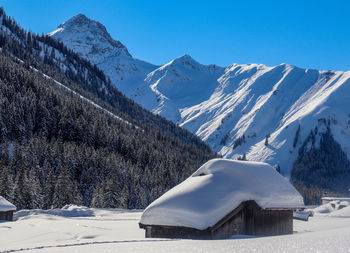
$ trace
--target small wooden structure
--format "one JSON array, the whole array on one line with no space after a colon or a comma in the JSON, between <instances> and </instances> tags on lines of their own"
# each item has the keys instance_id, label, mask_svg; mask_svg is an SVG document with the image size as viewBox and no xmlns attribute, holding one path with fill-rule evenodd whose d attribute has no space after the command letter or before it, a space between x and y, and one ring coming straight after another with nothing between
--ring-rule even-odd
<instances>
[{"instance_id":1,"label":"small wooden structure","mask_svg":"<svg viewBox=\"0 0 350 253\"><path fill-rule=\"evenodd\" d=\"M13 221L13 215L16 210L16 206L15 206L11 203L1 196L0 197L0 220L11 221Z\"/></svg>"},{"instance_id":2,"label":"small wooden structure","mask_svg":"<svg viewBox=\"0 0 350 253\"><path fill-rule=\"evenodd\" d=\"M293 211L304 207L303 198L294 187L268 164L255 162L237 161L222 159L213 159L203 165L185 181L171 189L153 202L144 210L139 223L139 227L145 230L145 237L150 238L174 238L197 239L225 239L237 234L256 236L268 236L289 234L293 233Z\"/></svg>"},{"instance_id":3,"label":"small wooden structure","mask_svg":"<svg viewBox=\"0 0 350 253\"><path fill-rule=\"evenodd\" d=\"M246 201L241 203L238 207L218 222L215 225L204 230L195 229L195 228L171 226L147 225L139 224L140 228L144 228L145 232L146 238L173 238L196 239L222 239L229 238L233 235L238 234L257 236L264 236L288 234L293 234L293 210L283 208L263 209L258 206L255 201Z\"/></svg>"},{"instance_id":4,"label":"small wooden structure","mask_svg":"<svg viewBox=\"0 0 350 253\"><path fill-rule=\"evenodd\" d=\"M322 205L335 201L344 202L342 201L350 203L350 198L348 197L322 197Z\"/></svg>"}]
</instances>

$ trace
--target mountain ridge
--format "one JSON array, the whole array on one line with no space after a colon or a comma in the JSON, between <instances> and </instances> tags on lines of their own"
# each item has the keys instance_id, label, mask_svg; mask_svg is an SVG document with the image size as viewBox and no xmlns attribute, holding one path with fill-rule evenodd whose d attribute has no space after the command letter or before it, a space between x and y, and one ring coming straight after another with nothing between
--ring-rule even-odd
<instances>
[{"instance_id":1,"label":"mountain ridge","mask_svg":"<svg viewBox=\"0 0 350 253\"><path fill-rule=\"evenodd\" d=\"M176 123L194 133L225 157L236 159L244 155L247 159L267 162L274 166L280 166L283 174L289 176L295 159L298 155L298 150L311 131L324 119L331 122L330 128L336 141L340 143L347 156L350 157L350 125L348 118L350 103L346 96L349 94L350 71L341 71L306 69L285 63L275 66L269 66L262 64L239 64L235 63L225 67L221 67L214 65L202 65L190 56L185 54L147 73L139 73L139 77L130 82L113 82L127 97L131 98L144 107ZM69 36L62 33L58 39L69 46ZM294 143L294 138L298 128L300 128L298 140ZM112 74L100 66L108 75ZM112 81L119 79L110 76Z\"/></svg>"}]
</instances>

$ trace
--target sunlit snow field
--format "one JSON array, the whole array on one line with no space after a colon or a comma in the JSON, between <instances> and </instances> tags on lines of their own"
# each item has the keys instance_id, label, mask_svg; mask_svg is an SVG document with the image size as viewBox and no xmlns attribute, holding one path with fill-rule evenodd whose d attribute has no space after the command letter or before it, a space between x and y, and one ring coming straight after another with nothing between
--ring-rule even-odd
<instances>
[{"instance_id":1,"label":"sunlit snow field","mask_svg":"<svg viewBox=\"0 0 350 253\"><path fill-rule=\"evenodd\" d=\"M158 239L145 239L143 230L138 228L138 224L142 211L137 211L109 209L95 209L73 206L67 206L62 209L58 209L45 211L41 210L21 211L17 213L15 222L0 222L0 252L75 252L197 252L332 252L350 252L350 206L337 210L339 205L329 204L314 209L314 217L310 217L308 222L304 221L294 220L294 234L284 236L256 237L236 236L228 240L180 240Z\"/></svg>"}]
</instances>

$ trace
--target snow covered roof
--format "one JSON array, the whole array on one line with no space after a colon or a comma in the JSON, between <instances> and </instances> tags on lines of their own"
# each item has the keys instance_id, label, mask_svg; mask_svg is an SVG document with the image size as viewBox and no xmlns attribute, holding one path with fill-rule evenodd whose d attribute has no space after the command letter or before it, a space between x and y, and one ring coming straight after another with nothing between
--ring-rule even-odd
<instances>
[{"instance_id":1,"label":"snow covered roof","mask_svg":"<svg viewBox=\"0 0 350 253\"><path fill-rule=\"evenodd\" d=\"M284 208L291 209L304 207L303 198L292 185L273 168L269 164L258 162L239 161L224 159L213 159L203 165L191 176L183 182L167 192L148 206L143 213L141 218L140 223L146 225L161 225L189 227L203 230L214 225L237 207L244 201L253 200L263 209Z\"/></svg>"},{"instance_id":2,"label":"snow covered roof","mask_svg":"<svg viewBox=\"0 0 350 253\"><path fill-rule=\"evenodd\" d=\"M11 203L1 196L0 197L0 211L4 212L9 211L14 211L16 210L16 206Z\"/></svg>"}]
</instances>

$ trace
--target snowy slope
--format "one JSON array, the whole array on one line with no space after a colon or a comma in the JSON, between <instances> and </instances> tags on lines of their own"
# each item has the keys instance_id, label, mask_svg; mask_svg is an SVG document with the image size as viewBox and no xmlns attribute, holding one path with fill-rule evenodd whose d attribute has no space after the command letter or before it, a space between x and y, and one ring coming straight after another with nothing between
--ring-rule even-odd
<instances>
[{"instance_id":1,"label":"snowy slope","mask_svg":"<svg viewBox=\"0 0 350 253\"><path fill-rule=\"evenodd\" d=\"M96 209L72 206L67 206L61 210L57 209L49 211L37 210L21 211L16 214L18 221L0 223L0 252L34 252L38 253L45 252L71 252L75 253L86 252L164 252L168 253L175 252L307 252L348 252L350 248L350 211L347 207L339 210L337 216L331 215L317 215L310 217L309 222L294 220L294 234L282 236L258 237L236 236L229 240L177 240L145 238L144 231L137 226L142 212L116 209Z\"/></svg>"},{"instance_id":2,"label":"snowy slope","mask_svg":"<svg viewBox=\"0 0 350 253\"><path fill-rule=\"evenodd\" d=\"M119 41L118 53L112 54L108 43L110 36L102 25L83 16L79 15L60 25L58 30L52 33L53 37L63 41L67 46L99 66L111 79L116 87L144 107L171 120L194 133L226 158L236 158L245 154L248 160L267 162L274 166L280 165L283 174L288 176L293 162L297 156L299 148L312 129L317 127L324 132L328 120L335 139L350 158L350 80L350 72L332 71L322 71L300 68L287 64L268 66L261 64L233 64L225 68L214 65L202 65L186 54L160 67L142 62L132 58L125 47ZM89 31L95 32L101 25L103 32L92 40ZM127 70L117 71L120 61ZM300 126L298 138L294 141L298 127ZM80 23L75 19L84 19Z\"/></svg>"},{"instance_id":3,"label":"snowy slope","mask_svg":"<svg viewBox=\"0 0 350 253\"><path fill-rule=\"evenodd\" d=\"M303 199L293 186L273 168L266 163L262 163L243 161L236 161L225 159L213 159L203 165L191 176L183 182L167 192L148 206L145 210L141 218L140 223L147 225L160 225L189 227L203 230L213 226L220 220L240 205L243 201L254 200L262 209L277 208L304 208Z\"/></svg>"},{"instance_id":4,"label":"snowy slope","mask_svg":"<svg viewBox=\"0 0 350 253\"><path fill-rule=\"evenodd\" d=\"M203 65L194 60L190 55L183 55L148 74L144 81L144 89L150 89L157 97L157 103L155 107L148 107L150 109L155 113L159 114L177 123L182 122L181 113L181 109L195 105L209 98L217 86L217 80L224 72L224 68L214 65ZM138 94L134 94L132 99L138 101L147 108L147 106L143 101L143 99L138 99Z\"/></svg>"},{"instance_id":5,"label":"snowy slope","mask_svg":"<svg viewBox=\"0 0 350 253\"><path fill-rule=\"evenodd\" d=\"M218 81L218 86L209 99L195 106L182 110L182 126L197 134L225 157L234 158L242 154L246 154L248 160L268 162L272 165L280 164L283 173L287 175L297 155L301 143L315 126L324 127L323 119L332 121L331 128L335 138L339 142L346 153L350 156L350 129L349 114L350 102L349 98L350 90L350 72L333 72L302 69L285 64L274 67L269 67L262 65L250 64L252 65L233 65L227 68L224 75ZM294 148L294 137L300 124L300 132L298 140ZM264 142L269 134L267 147Z\"/></svg>"},{"instance_id":6,"label":"snowy slope","mask_svg":"<svg viewBox=\"0 0 350 253\"><path fill-rule=\"evenodd\" d=\"M298 152L300 146L311 130L318 126L320 131L325 130L325 122L330 121L332 133L343 149L350 156L350 106L350 72L330 71L322 71L298 68L287 64L283 64L273 67L257 64L242 65L234 64L226 68L221 76L220 67L215 80L200 74L196 76L191 75L191 83L197 83L194 90L184 88L183 75L175 80L167 81L170 77L169 70L163 75L157 73L170 64L168 64L152 72L152 77L160 77L156 80L152 80L151 85L159 97L163 96L167 99L160 100L159 106L150 109L177 123L196 134L216 151L221 153L225 158L237 158L245 153L248 160L267 162L273 166L280 165L283 174L288 175ZM294 137L300 124L300 130L299 137L294 146ZM174 72L185 73L177 66ZM203 93L200 88L202 84L207 94ZM267 146L265 145L266 137L270 135ZM181 117L174 117L178 111ZM193 71L187 70L187 75ZM182 90L182 95L176 92ZM180 98L185 99L184 103Z\"/></svg>"}]
</instances>

